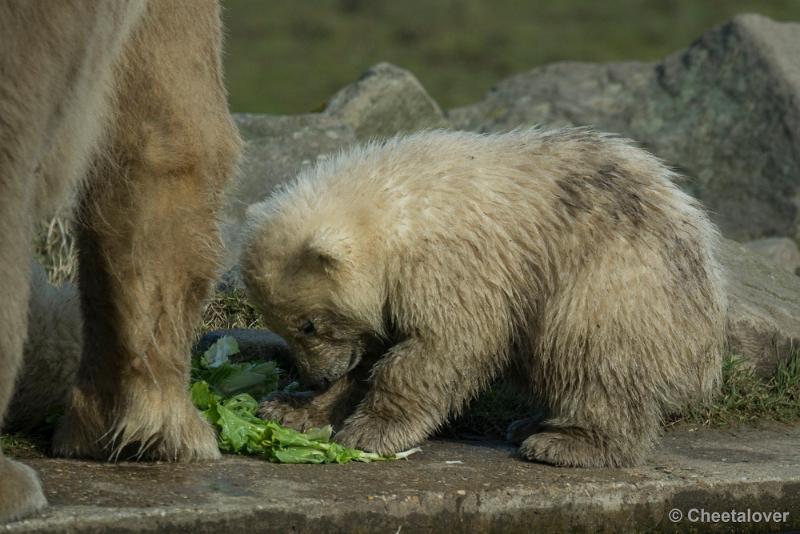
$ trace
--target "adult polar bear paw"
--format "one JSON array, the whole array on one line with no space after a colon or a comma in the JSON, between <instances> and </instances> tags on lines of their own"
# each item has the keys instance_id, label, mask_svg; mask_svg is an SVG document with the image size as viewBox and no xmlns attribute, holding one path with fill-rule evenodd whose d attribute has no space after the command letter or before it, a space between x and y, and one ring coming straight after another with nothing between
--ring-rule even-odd
<instances>
[{"instance_id":1,"label":"adult polar bear paw","mask_svg":"<svg viewBox=\"0 0 800 534\"><path fill-rule=\"evenodd\" d=\"M59 456L87 458L102 460L123 460L138 459L176 461L189 461L212 460L220 457L214 430L202 417L180 389L172 391L150 387L141 387L133 389L119 411L114 413L103 408L110 403L99 398L91 392L77 386L73 389L70 407L58 427L53 440L53 453Z\"/></svg>"},{"instance_id":2,"label":"adult polar bear paw","mask_svg":"<svg viewBox=\"0 0 800 534\"><path fill-rule=\"evenodd\" d=\"M47 504L39 481L34 471L28 466L4 457L0 454L0 521L4 521L19 519L38 510Z\"/></svg>"}]
</instances>

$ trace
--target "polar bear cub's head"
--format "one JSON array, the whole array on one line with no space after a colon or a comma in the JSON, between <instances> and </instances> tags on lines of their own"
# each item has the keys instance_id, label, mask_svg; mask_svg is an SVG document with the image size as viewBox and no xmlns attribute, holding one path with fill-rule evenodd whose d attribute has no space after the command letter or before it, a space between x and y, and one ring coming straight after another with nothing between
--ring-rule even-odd
<instances>
[{"instance_id":1,"label":"polar bear cub's head","mask_svg":"<svg viewBox=\"0 0 800 534\"><path fill-rule=\"evenodd\" d=\"M383 308L386 297L382 265L370 235L370 223L362 218L357 205L349 205L338 211L326 205L325 214L315 206L306 181L300 181L263 203L251 207L248 211L248 236L241 263L244 278L252 299L263 315L268 327L286 339L293 349L295 361L302 381L308 386L324 386L339 379L358 365L367 353L379 346L384 334Z\"/></svg>"}]
</instances>

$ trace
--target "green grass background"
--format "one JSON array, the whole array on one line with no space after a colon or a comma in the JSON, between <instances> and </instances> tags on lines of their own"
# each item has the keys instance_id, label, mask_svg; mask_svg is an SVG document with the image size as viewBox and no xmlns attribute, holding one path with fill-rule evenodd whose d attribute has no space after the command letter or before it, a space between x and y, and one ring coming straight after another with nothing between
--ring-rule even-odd
<instances>
[{"instance_id":1,"label":"green grass background","mask_svg":"<svg viewBox=\"0 0 800 534\"><path fill-rule=\"evenodd\" d=\"M223 0L227 37L225 66L232 110L283 114L300 113L319 109L336 90L356 79L368 66L386 60L413 71L436 100L445 108L468 104L480 98L497 80L553 61L570 60L588 61L655 60L687 46L706 30L725 21L738 13L757 12L779 20L800 20L800 0L356 0Z\"/></svg>"}]
</instances>

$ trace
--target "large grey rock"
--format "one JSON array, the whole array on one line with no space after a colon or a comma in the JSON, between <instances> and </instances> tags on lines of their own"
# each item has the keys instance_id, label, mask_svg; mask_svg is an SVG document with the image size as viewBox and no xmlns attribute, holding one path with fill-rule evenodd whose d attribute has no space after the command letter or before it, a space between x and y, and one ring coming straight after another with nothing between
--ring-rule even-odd
<instances>
[{"instance_id":1,"label":"large grey rock","mask_svg":"<svg viewBox=\"0 0 800 534\"><path fill-rule=\"evenodd\" d=\"M798 199L800 195L800 23L778 23L757 15L743 15L720 27L709 31L688 48L654 64L633 62L606 64L560 63L543 67L501 82L480 103L451 111L448 116L457 128L485 131L500 131L527 125L590 125L633 138L691 177L686 189L704 201L727 237L744 240L773 235L798 236Z\"/></svg>"},{"instance_id":2,"label":"large grey rock","mask_svg":"<svg viewBox=\"0 0 800 534\"><path fill-rule=\"evenodd\" d=\"M763 238L745 243L746 247L761 258L768 263L793 274L797 274L800 269L800 251L795 241L789 238L775 237L771 238Z\"/></svg>"},{"instance_id":3,"label":"large grey rock","mask_svg":"<svg viewBox=\"0 0 800 534\"><path fill-rule=\"evenodd\" d=\"M430 128L443 127L447 125L443 112L438 105L428 94L416 78L409 72L387 63L380 63L367 70L358 81L340 90L330 101L324 113L343 122L354 129L359 140L391 136L398 133Z\"/></svg>"},{"instance_id":4,"label":"large grey rock","mask_svg":"<svg viewBox=\"0 0 800 534\"><path fill-rule=\"evenodd\" d=\"M800 278L765 262L743 245L724 239L719 250L719 259L727 270L729 307L728 321L730 349L733 353L745 357L761 375L770 375L778 363L785 360L800 343Z\"/></svg>"}]
</instances>

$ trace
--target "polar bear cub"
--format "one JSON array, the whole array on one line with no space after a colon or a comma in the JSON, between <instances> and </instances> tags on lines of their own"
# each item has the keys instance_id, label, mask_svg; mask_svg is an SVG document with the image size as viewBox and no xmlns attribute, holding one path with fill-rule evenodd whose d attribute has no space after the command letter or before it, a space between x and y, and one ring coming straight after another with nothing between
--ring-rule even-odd
<instances>
[{"instance_id":1,"label":"polar bear cub","mask_svg":"<svg viewBox=\"0 0 800 534\"><path fill-rule=\"evenodd\" d=\"M709 396L719 380L723 347L726 303L721 269L713 254L718 232L699 204L675 185L677 176L653 156L624 139L584 129L532 129L492 135L434 130L353 148L301 173L293 183L253 209L243 268L247 286L270 326L295 345L297 369L305 383L320 389L315 398L280 396L264 403L261 415L301 427L332 421L339 427L335 439L347 445L390 454L420 443L503 372L520 385L520 393L535 403L537 416L512 424L508 433L526 459L564 466L627 466L639 463L658 439L663 412Z\"/></svg>"}]
</instances>

